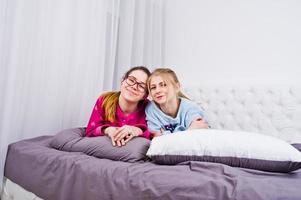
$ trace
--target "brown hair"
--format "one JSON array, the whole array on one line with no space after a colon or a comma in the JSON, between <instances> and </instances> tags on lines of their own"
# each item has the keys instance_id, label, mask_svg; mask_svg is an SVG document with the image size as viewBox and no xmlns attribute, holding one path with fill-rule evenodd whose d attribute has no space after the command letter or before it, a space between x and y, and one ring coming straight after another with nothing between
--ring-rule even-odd
<instances>
[{"instance_id":1,"label":"brown hair","mask_svg":"<svg viewBox=\"0 0 301 200\"><path fill-rule=\"evenodd\" d=\"M116 106L117 106L120 94L120 91L111 91L113 92L108 92L101 95L103 97L103 101L102 106L104 108L105 116L105 120L107 121L114 122L116 119ZM149 77L151 73L150 72L146 67L142 66L135 66L137 67L133 67L126 72L122 78L122 82L123 81L128 77L131 72L138 70L140 70L146 73L148 77ZM148 91L145 92L147 92L146 96L148 93Z\"/></svg>"},{"instance_id":2,"label":"brown hair","mask_svg":"<svg viewBox=\"0 0 301 200\"><path fill-rule=\"evenodd\" d=\"M148 79L148 88L150 91L150 81L153 76L162 76L167 79L175 86L175 84L179 83L179 80L175 72L169 68L156 68L151 74ZM179 91L177 95L179 96L177 97L182 97L188 99L190 99L181 91Z\"/></svg>"}]
</instances>

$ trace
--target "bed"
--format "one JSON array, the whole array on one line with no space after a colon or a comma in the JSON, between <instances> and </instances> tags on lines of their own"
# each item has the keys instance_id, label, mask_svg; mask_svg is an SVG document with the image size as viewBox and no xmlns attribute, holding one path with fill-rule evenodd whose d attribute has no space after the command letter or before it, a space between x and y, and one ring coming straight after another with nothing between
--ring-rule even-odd
<instances>
[{"instance_id":1,"label":"bed","mask_svg":"<svg viewBox=\"0 0 301 200\"><path fill-rule=\"evenodd\" d=\"M229 199L244 200L275 200L279 199L297 200L301 199L301 170L299 169L287 173L267 171L230 166L226 164L211 162L189 161L171 165L158 164L140 154L136 160L132 158L129 162L120 161L114 157L91 156L91 152L95 154L95 147L86 151L62 151L58 149L67 147L72 148L76 145L64 143L59 148L53 148L53 143L55 136L42 136L35 138L29 139L10 144L6 161L5 170L4 189L0 199L52 199L57 200L70 199L74 200L79 199L176 199L216 199L225 200ZM212 128L221 130L248 131L276 137L291 144L300 150L301 138L301 91L299 87L287 86L263 87L211 87L192 87L185 90L189 97L200 105L205 111L205 116ZM63 131L65 133L70 131L79 135L83 134L85 128L77 128Z\"/></svg>"}]
</instances>

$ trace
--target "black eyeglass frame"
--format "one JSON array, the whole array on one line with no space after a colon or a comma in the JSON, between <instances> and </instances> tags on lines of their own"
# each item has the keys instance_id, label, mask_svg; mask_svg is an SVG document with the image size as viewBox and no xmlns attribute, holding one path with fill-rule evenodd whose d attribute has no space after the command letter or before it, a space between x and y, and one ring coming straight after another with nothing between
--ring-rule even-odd
<instances>
[{"instance_id":1,"label":"black eyeglass frame","mask_svg":"<svg viewBox=\"0 0 301 200\"><path fill-rule=\"evenodd\" d=\"M147 91L147 87L146 83L140 82L138 82L136 78L133 76L126 76L128 77L124 77L126 78L124 79L126 83L130 86L133 86L137 84L137 90L142 93L142 92L146 92Z\"/></svg>"}]
</instances>

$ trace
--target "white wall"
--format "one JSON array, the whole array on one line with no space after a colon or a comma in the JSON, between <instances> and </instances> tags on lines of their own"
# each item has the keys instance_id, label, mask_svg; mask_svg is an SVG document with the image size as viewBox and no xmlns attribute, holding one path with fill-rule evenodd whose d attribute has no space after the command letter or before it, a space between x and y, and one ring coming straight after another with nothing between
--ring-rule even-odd
<instances>
[{"instance_id":1,"label":"white wall","mask_svg":"<svg viewBox=\"0 0 301 200\"><path fill-rule=\"evenodd\" d=\"M293 0L266 0L244 1L237 0L227 1L217 0L213 1L209 0L166 0L165 42L165 58L164 62L165 66L173 67L176 71L184 85L215 84L279 84L292 84L301 83L300 79L301 73L301 1Z\"/></svg>"}]
</instances>

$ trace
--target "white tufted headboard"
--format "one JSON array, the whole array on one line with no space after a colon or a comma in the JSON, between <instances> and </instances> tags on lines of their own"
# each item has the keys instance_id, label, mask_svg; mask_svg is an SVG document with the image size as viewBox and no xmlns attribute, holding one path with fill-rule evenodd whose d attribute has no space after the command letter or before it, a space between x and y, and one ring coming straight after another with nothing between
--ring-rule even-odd
<instances>
[{"instance_id":1,"label":"white tufted headboard","mask_svg":"<svg viewBox=\"0 0 301 200\"><path fill-rule=\"evenodd\" d=\"M238 130L262 133L275 136L291 143L301 143L301 87L287 87L289 86L273 87L219 87L215 86L207 87L191 87L184 90L188 97L200 105L205 111L205 117L213 129L214 128L219 129Z\"/></svg>"}]
</instances>

